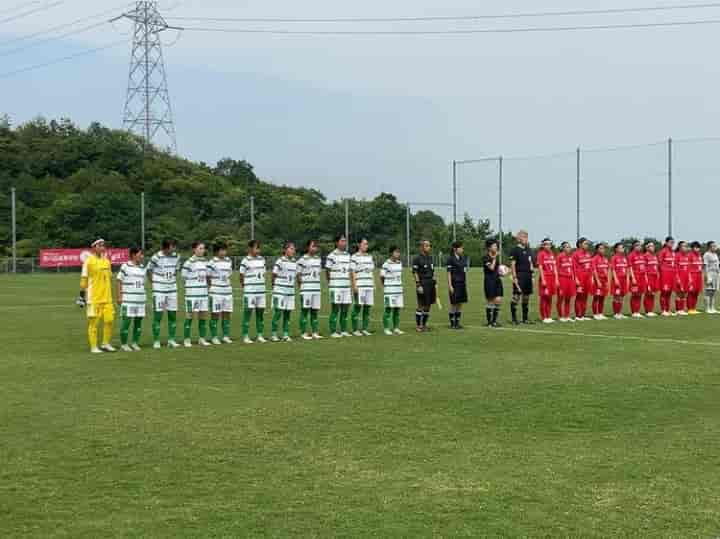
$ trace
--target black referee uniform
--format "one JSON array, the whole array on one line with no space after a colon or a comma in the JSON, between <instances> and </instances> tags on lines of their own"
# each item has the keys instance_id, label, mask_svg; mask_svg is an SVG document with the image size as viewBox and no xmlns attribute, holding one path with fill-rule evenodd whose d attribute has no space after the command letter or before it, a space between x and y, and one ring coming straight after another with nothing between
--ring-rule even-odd
<instances>
[{"instance_id":1,"label":"black referee uniform","mask_svg":"<svg viewBox=\"0 0 720 539\"><path fill-rule=\"evenodd\" d=\"M513 323L518 324L517 309L518 304L522 302L522 317L523 323L528 323L529 313L529 300L533 293L533 279L534 265L533 252L529 246L518 245L511 250L510 259L515 268L515 273L518 281L513 283L513 295L511 303L511 311Z\"/></svg>"},{"instance_id":2,"label":"black referee uniform","mask_svg":"<svg viewBox=\"0 0 720 539\"><path fill-rule=\"evenodd\" d=\"M426 331L432 305L436 303L437 299L436 292L436 282L434 272L434 263L431 255L418 254L412 261L412 270L416 280L417 290L417 304L416 319L417 329L421 331Z\"/></svg>"},{"instance_id":3,"label":"black referee uniform","mask_svg":"<svg viewBox=\"0 0 720 539\"><path fill-rule=\"evenodd\" d=\"M449 274L452 291L449 295L449 300L451 307L448 314L450 322L451 329L461 329L460 321L462 313L459 309L453 309L454 306L459 306L468 302L467 283L467 273L469 265L467 256L454 253L448 257L446 264L448 274Z\"/></svg>"},{"instance_id":4,"label":"black referee uniform","mask_svg":"<svg viewBox=\"0 0 720 539\"><path fill-rule=\"evenodd\" d=\"M500 264L498 258L494 258L487 254L483 257L484 279L484 291L488 304L486 309L487 321L488 326L497 326L500 306L495 300L502 297L504 293L502 280L499 271Z\"/></svg>"}]
</instances>

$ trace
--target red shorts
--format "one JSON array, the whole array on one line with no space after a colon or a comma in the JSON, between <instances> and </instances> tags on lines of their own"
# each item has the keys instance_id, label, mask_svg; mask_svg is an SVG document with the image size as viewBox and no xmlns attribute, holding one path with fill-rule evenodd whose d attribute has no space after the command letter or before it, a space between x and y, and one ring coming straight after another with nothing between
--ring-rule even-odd
<instances>
[{"instance_id":1,"label":"red shorts","mask_svg":"<svg viewBox=\"0 0 720 539\"><path fill-rule=\"evenodd\" d=\"M660 291L663 292L671 292L675 290L677 282L676 272L672 271L665 272L661 272L659 277Z\"/></svg>"},{"instance_id":2,"label":"red shorts","mask_svg":"<svg viewBox=\"0 0 720 539\"><path fill-rule=\"evenodd\" d=\"M600 286L597 285L597 283L593 283L592 295L598 297L604 297L608 295L608 285L607 281L601 281Z\"/></svg>"},{"instance_id":3,"label":"red shorts","mask_svg":"<svg viewBox=\"0 0 720 539\"><path fill-rule=\"evenodd\" d=\"M628 292L628 287L627 278L618 279L620 283L618 286L613 279L611 286L611 291L613 296L625 296Z\"/></svg>"},{"instance_id":4,"label":"red shorts","mask_svg":"<svg viewBox=\"0 0 720 539\"><path fill-rule=\"evenodd\" d=\"M690 276L690 287L691 285L690 291L695 292L701 292L704 288L704 282L702 273L691 273Z\"/></svg>"},{"instance_id":5,"label":"red shorts","mask_svg":"<svg viewBox=\"0 0 720 539\"><path fill-rule=\"evenodd\" d=\"M556 293L556 289L555 282L551 280L547 282L547 286L543 286L541 279L538 284L539 295L545 297L553 297Z\"/></svg>"},{"instance_id":6,"label":"red shorts","mask_svg":"<svg viewBox=\"0 0 720 539\"><path fill-rule=\"evenodd\" d=\"M647 288L647 292L652 294L656 293L660 291L660 281L659 274L647 274L646 276Z\"/></svg>"},{"instance_id":7,"label":"red shorts","mask_svg":"<svg viewBox=\"0 0 720 539\"><path fill-rule=\"evenodd\" d=\"M645 274L640 274L636 279L636 284L630 284L630 291L632 295L636 296L643 295L648 289L648 284L647 279Z\"/></svg>"},{"instance_id":8,"label":"red shorts","mask_svg":"<svg viewBox=\"0 0 720 539\"><path fill-rule=\"evenodd\" d=\"M572 277L566 276L559 276L559 285L558 295L562 297L575 297L577 293L577 287L575 281Z\"/></svg>"},{"instance_id":9,"label":"red shorts","mask_svg":"<svg viewBox=\"0 0 720 539\"><path fill-rule=\"evenodd\" d=\"M580 285L576 287L576 295L585 295L590 294L593 288L593 281L592 274L578 274L577 278L580 284Z\"/></svg>"},{"instance_id":10,"label":"red shorts","mask_svg":"<svg viewBox=\"0 0 720 539\"><path fill-rule=\"evenodd\" d=\"M690 289L690 277L689 273L684 273L678 272L676 281L675 286L675 293L687 293Z\"/></svg>"}]
</instances>

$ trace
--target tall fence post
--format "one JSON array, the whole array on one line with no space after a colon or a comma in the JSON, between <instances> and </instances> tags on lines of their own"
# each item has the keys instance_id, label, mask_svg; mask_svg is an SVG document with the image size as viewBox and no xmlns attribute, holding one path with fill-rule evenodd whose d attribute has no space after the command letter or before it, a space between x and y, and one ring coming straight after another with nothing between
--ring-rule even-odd
<instances>
[{"instance_id":1,"label":"tall fence post","mask_svg":"<svg viewBox=\"0 0 720 539\"><path fill-rule=\"evenodd\" d=\"M411 255L410 222L410 218L411 214L410 203L407 203L406 210L406 245L407 267L410 267L411 263Z\"/></svg>"},{"instance_id":2,"label":"tall fence post","mask_svg":"<svg viewBox=\"0 0 720 539\"><path fill-rule=\"evenodd\" d=\"M17 236L16 213L16 191L15 187L11 187L11 199L12 241L12 272L17 274Z\"/></svg>"},{"instance_id":3,"label":"tall fence post","mask_svg":"<svg viewBox=\"0 0 720 539\"><path fill-rule=\"evenodd\" d=\"M498 247L499 261L502 262L503 248L503 157L499 155L498 159L499 183L499 213L498 220L499 232Z\"/></svg>"},{"instance_id":4,"label":"tall fence post","mask_svg":"<svg viewBox=\"0 0 720 539\"><path fill-rule=\"evenodd\" d=\"M668 236L672 236L673 232L673 172L672 157L673 143L672 138L668 138L667 156L667 160L668 200Z\"/></svg>"},{"instance_id":5,"label":"tall fence post","mask_svg":"<svg viewBox=\"0 0 720 539\"><path fill-rule=\"evenodd\" d=\"M250 196L250 228L251 240L255 240L255 213L254 200L254 196Z\"/></svg>"},{"instance_id":6,"label":"tall fence post","mask_svg":"<svg viewBox=\"0 0 720 539\"><path fill-rule=\"evenodd\" d=\"M348 246L350 241L349 232L349 200L345 198L345 205L344 203L345 209L345 237L348 244Z\"/></svg>"},{"instance_id":7,"label":"tall fence post","mask_svg":"<svg viewBox=\"0 0 720 539\"><path fill-rule=\"evenodd\" d=\"M576 150L576 239L579 239L581 236L581 151L579 146Z\"/></svg>"},{"instance_id":8,"label":"tall fence post","mask_svg":"<svg viewBox=\"0 0 720 539\"><path fill-rule=\"evenodd\" d=\"M146 240L145 217L145 193L141 191L140 199L141 213L140 218L141 216L141 247L144 252L146 248Z\"/></svg>"},{"instance_id":9,"label":"tall fence post","mask_svg":"<svg viewBox=\"0 0 720 539\"><path fill-rule=\"evenodd\" d=\"M457 227L457 164L456 160L452 160L452 188L453 210L453 216L452 233L454 243L457 239L456 229Z\"/></svg>"}]
</instances>

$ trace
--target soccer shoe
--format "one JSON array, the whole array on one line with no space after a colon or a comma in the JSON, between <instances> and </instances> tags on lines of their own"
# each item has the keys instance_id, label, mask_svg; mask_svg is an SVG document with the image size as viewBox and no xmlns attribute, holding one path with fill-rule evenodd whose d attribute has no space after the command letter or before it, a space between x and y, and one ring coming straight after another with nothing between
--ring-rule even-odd
<instances>
[{"instance_id":1,"label":"soccer shoe","mask_svg":"<svg viewBox=\"0 0 720 539\"><path fill-rule=\"evenodd\" d=\"M133 352L133 349L128 345L126 344L121 346L121 350L124 352Z\"/></svg>"},{"instance_id":2,"label":"soccer shoe","mask_svg":"<svg viewBox=\"0 0 720 539\"><path fill-rule=\"evenodd\" d=\"M647 312L645 316L649 318L653 318L658 316L657 313L653 312Z\"/></svg>"},{"instance_id":3,"label":"soccer shoe","mask_svg":"<svg viewBox=\"0 0 720 539\"><path fill-rule=\"evenodd\" d=\"M222 343L222 341L217 337L213 337L211 341L212 344L215 345L221 345Z\"/></svg>"},{"instance_id":4,"label":"soccer shoe","mask_svg":"<svg viewBox=\"0 0 720 539\"><path fill-rule=\"evenodd\" d=\"M385 329L384 331L384 335L388 336L392 336L394 335L393 331L389 330L390 329Z\"/></svg>"},{"instance_id":5,"label":"soccer shoe","mask_svg":"<svg viewBox=\"0 0 720 539\"><path fill-rule=\"evenodd\" d=\"M103 352L100 348L94 347L96 348L92 348L90 351L91 354L102 354Z\"/></svg>"},{"instance_id":6,"label":"soccer shoe","mask_svg":"<svg viewBox=\"0 0 720 539\"><path fill-rule=\"evenodd\" d=\"M116 350L112 345L108 344L105 344L101 346L101 349L105 352L116 352Z\"/></svg>"},{"instance_id":7,"label":"soccer shoe","mask_svg":"<svg viewBox=\"0 0 720 539\"><path fill-rule=\"evenodd\" d=\"M160 341L155 341L153 344L153 349L159 350L162 347Z\"/></svg>"},{"instance_id":8,"label":"soccer shoe","mask_svg":"<svg viewBox=\"0 0 720 539\"><path fill-rule=\"evenodd\" d=\"M542 323L546 324L550 324L555 323L555 322L556 321L551 318L545 318L547 319L543 319Z\"/></svg>"},{"instance_id":9,"label":"soccer shoe","mask_svg":"<svg viewBox=\"0 0 720 539\"><path fill-rule=\"evenodd\" d=\"M191 348L192 346L191 340L189 339L185 339L183 343L183 346L186 348Z\"/></svg>"},{"instance_id":10,"label":"soccer shoe","mask_svg":"<svg viewBox=\"0 0 720 539\"><path fill-rule=\"evenodd\" d=\"M593 320L598 321L602 321L604 318L599 314L595 314L597 315L593 315Z\"/></svg>"},{"instance_id":11,"label":"soccer shoe","mask_svg":"<svg viewBox=\"0 0 720 539\"><path fill-rule=\"evenodd\" d=\"M273 342L280 342L280 338L276 335L272 335L270 338L270 341Z\"/></svg>"},{"instance_id":12,"label":"soccer shoe","mask_svg":"<svg viewBox=\"0 0 720 539\"><path fill-rule=\"evenodd\" d=\"M332 333L330 337L333 339L339 339L343 337L344 336L340 333L337 332L333 333Z\"/></svg>"},{"instance_id":13,"label":"soccer shoe","mask_svg":"<svg viewBox=\"0 0 720 539\"><path fill-rule=\"evenodd\" d=\"M696 315L700 314L698 310L694 309L690 310L688 312L689 315Z\"/></svg>"},{"instance_id":14,"label":"soccer shoe","mask_svg":"<svg viewBox=\"0 0 720 539\"><path fill-rule=\"evenodd\" d=\"M254 344L254 342L249 336L245 336L247 337L244 337L243 342L245 344Z\"/></svg>"},{"instance_id":15,"label":"soccer shoe","mask_svg":"<svg viewBox=\"0 0 720 539\"><path fill-rule=\"evenodd\" d=\"M561 323L567 323L569 320L565 318L560 318L557 320Z\"/></svg>"},{"instance_id":16,"label":"soccer shoe","mask_svg":"<svg viewBox=\"0 0 720 539\"><path fill-rule=\"evenodd\" d=\"M318 333L313 333L312 337L316 340L321 340L325 338Z\"/></svg>"},{"instance_id":17,"label":"soccer shoe","mask_svg":"<svg viewBox=\"0 0 720 539\"><path fill-rule=\"evenodd\" d=\"M632 316L633 319L642 319L645 317L640 313L633 313Z\"/></svg>"},{"instance_id":18,"label":"soccer shoe","mask_svg":"<svg viewBox=\"0 0 720 539\"><path fill-rule=\"evenodd\" d=\"M568 318L567 321L571 323L576 323L578 320L575 318Z\"/></svg>"},{"instance_id":19,"label":"soccer shoe","mask_svg":"<svg viewBox=\"0 0 720 539\"><path fill-rule=\"evenodd\" d=\"M313 340L314 337L312 335L308 334L303 334L301 338L304 340L309 341Z\"/></svg>"},{"instance_id":20,"label":"soccer shoe","mask_svg":"<svg viewBox=\"0 0 720 539\"><path fill-rule=\"evenodd\" d=\"M342 333L341 331L341 336L344 337L349 337L353 336L349 333L345 331L343 331Z\"/></svg>"},{"instance_id":21,"label":"soccer shoe","mask_svg":"<svg viewBox=\"0 0 720 539\"><path fill-rule=\"evenodd\" d=\"M131 346L132 350L137 352L141 351L141 347L136 343L133 343Z\"/></svg>"},{"instance_id":22,"label":"soccer shoe","mask_svg":"<svg viewBox=\"0 0 720 539\"><path fill-rule=\"evenodd\" d=\"M292 338L288 335L286 335L282 337L282 342L284 342L288 343L292 342Z\"/></svg>"},{"instance_id":23,"label":"soccer shoe","mask_svg":"<svg viewBox=\"0 0 720 539\"><path fill-rule=\"evenodd\" d=\"M366 330L363 330L362 333L363 336L368 336L368 337L373 335L372 333Z\"/></svg>"},{"instance_id":24,"label":"soccer shoe","mask_svg":"<svg viewBox=\"0 0 720 539\"><path fill-rule=\"evenodd\" d=\"M624 319L624 316L621 314L616 314L612 317L616 320L620 320Z\"/></svg>"},{"instance_id":25,"label":"soccer shoe","mask_svg":"<svg viewBox=\"0 0 720 539\"><path fill-rule=\"evenodd\" d=\"M211 343L204 339L205 338L200 338L198 341L198 345L206 347L211 346Z\"/></svg>"},{"instance_id":26,"label":"soccer shoe","mask_svg":"<svg viewBox=\"0 0 720 539\"><path fill-rule=\"evenodd\" d=\"M167 344L169 348L178 348L181 346L174 340L169 340Z\"/></svg>"},{"instance_id":27,"label":"soccer shoe","mask_svg":"<svg viewBox=\"0 0 720 539\"><path fill-rule=\"evenodd\" d=\"M261 335L259 335L256 340L259 343L265 343L268 341Z\"/></svg>"},{"instance_id":28,"label":"soccer shoe","mask_svg":"<svg viewBox=\"0 0 720 539\"><path fill-rule=\"evenodd\" d=\"M683 310L677 312L677 316L688 316L688 312Z\"/></svg>"},{"instance_id":29,"label":"soccer shoe","mask_svg":"<svg viewBox=\"0 0 720 539\"><path fill-rule=\"evenodd\" d=\"M671 311L670 316L675 317L676 317L680 314L677 312L672 312Z\"/></svg>"},{"instance_id":30,"label":"soccer shoe","mask_svg":"<svg viewBox=\"0 0 720 539\"><path fill-rule=\"evenodd\" d=\"M231 338L227 336L226 336L222 338L221 342L227 344L233 344L233 342Z\"/></svg>"},{"instance_id":31,"label":"soccer shoe","mask_svg":"<svg viewBox=\"0 0 720 539\"><path fill-rule=\"evenodd\" d=\"M392 332L396 335L404 335L405 333L405 332L401 330L398 328L397 328Z\"/></svg>"},{"instance_id":32,"label":"soccer shoe","mask_svg":"<svg viewBox=\"0 0 720 539\"><path fill-rule=\"evenodd\" d=\"M663 311L661 314L662 317L668 317L672 316L670 312L666 311Z\"/></svg>"},{"instance_id":33,"label":"soccer shoe","mask_svg":"<svg viewBox=\"0 0 720 539\"><path fill-rule=\"evenodd\" d=\"M357 330L359 331L354 331L352 334L352 336L359 337L365 336L364 335L361 331Z\"/></svg>"}]
</instances>

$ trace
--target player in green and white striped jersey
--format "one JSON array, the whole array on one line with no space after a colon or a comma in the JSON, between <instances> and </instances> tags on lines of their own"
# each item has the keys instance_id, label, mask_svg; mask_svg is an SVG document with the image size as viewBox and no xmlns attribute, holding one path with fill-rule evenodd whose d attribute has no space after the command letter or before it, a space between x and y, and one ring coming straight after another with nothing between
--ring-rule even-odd
<instances>
[{"instance_id":1,"label":"player in green and white striped jersey","mask_svg":"<svg viewBox=\"0 0 720 539\"><path fill-rule=\"evenodd\" d=\"M271 341L279 343L278 331L282 319L282 341L291 342L289 330L291 314L295 307L295 288L297 277L297 264L295 260L296 249L293 242L285 242L283 249L283 256L275 262L272 273L273 292L272 293L273 309Z\"/></svg>"},{"instance_id":2,"label":"player in green and white striped jersey","mask_svg":"<svg viewBox=\"0 0 720 539\"><path fill-rule=\"evenodd\" d=\"M264 335L264 311L266 307L266 284L265 280L266 266L265 260L261 255L261 243L257 240L251 240L248 244L248 254L241 262L239 270L240 282L243 289L243 309L242 330L244 343L249 344L254 343L249 335L250 320L254 310L256 320L257 342L262 343L266 342Z\"/></svg>"},{"instance_id":3,"label":"player in green and white striped jersey","mask_svg":"<svg viewBox=\"0 0 720 539\"><path fill-rule=\"evenodd\" d=\"M206 339L209 307L208 282L208 263L205 257L206 247L204 243L197 241L192 244L193 255L183 263L181 273L184 281L185 297L184 346L188 348L192 346L191 342L192 320L197 317L199 334L198 344L202 346L211 346Z\"/></svg>"},{"instance_id":4,"label":"player in green and white striped jersey","mask_svg":"<svg viewBox=\"0 0 720 539\"><path fill-rule=\"evenodd\" d=\"M176 240L167 238L162 241L161 250L153 255L147 267L147 271L152 283L153 315L152 330L154 343L153 347L158 350L161 346L160 334L163 312L167 311L168 323L168 347L175 348L179 346L176 341L177 325L178 295L177 276L180 269L180 258L176 251Z\"/></svg>"},{"instance_id":5,"label":"player in green and white striped jersey","mask_svg":"<svg viewBox=\"0 0 720 539\"><path fill-rule=\"evenodd\" d=\"M129 249L129 261L122 265L117 275L117 296L121 309L121 324L120 333L122 350L127 352L140 351L139 343L142 331L143 322L146 312L146 303L147 299L145 287L146 269L143 265L144 257L143 251L136 247ZM133 326L132 343L128 344L131 324Z\"/></svg>"},{"instance_id":6,"label":"player in green and white striped jersey","mask_svg":"<svg viewBox=\"0 0 720 539\"><path fill-rule=\"evenodd\" d=\"M322 339L319 330L319 312L321 308L321 283L322 261L318 253L319 248L317 240L309 240L306 244L305 255L300 258L297 263L298 279L300 286L301 310L299 326L303 340ZM308 317L310 321L311 331L308 331Z\"/></svg>"},{"instance_id":7,"label":"player in green and white striped jersey","mask_svg":"<svg viewBox=\"0 0 720 539\"><path fill-rule=\"evenodd\" d=\"M399 329L400 321L400 312L404 305L402 274L403 270L402 266L400 249L396 246L390 247L390 258L383 264L380 275L383 285L384 303L385 307L383 319L384 327L384 333L387 335L401 335L405 333Z\"/></svg>"},{"instance_id":8,"label":"player in green and white striped jersey","mask_svg":"<svg viewBox=\"0 0 720 539\"><path fill-rule=\"evenodd\" d=\"M225 243L219 242L214 245L214 256L208 264L208 276L210 285L209 292L211 318L210 323L211 342L216 345L223 343L231 344L230 331L231 318L234 308L234 302L231 277L233 269L232 259L227 256L227 247ZM222 341L218 335L218 324L221 320L222 327Z\"/></svg>"},{"instance_id":9,"label":"player in green and white striped jersey","mask_svg":"<svg viewBox=\"0 0 720 539\"><path fill-rule=\"evenodd\" d=\"M358 244L358 250L351 258L351 274L354 303L351 318L352 322L353 336L370 336L369 328L371 308L374 304L375 266L373 258L368 252L369 244L367 238L362 238Z\"/></svg>"},{"instance_id":10,"label":"player in green and white striped jersey","mask_svg":"<svg viewBox=\"0 0 720 539\"><path fill-rule=\"evenodd\" d=\"M332 339L351 336L347 331L348 315L349 307L352 302L350 275L350 256L347 250L347 238L343 235L338 235L335 239L335 250L328 255L326 261L326 269L331 305L329 324ZM339 319L340 332L338 332L338 321Z\"/></svg>"}]
</instances>

